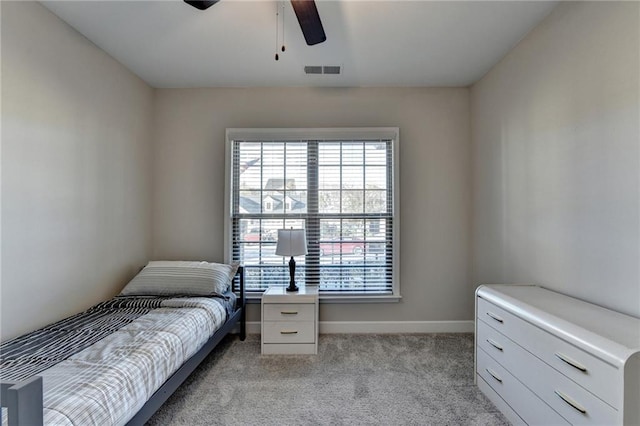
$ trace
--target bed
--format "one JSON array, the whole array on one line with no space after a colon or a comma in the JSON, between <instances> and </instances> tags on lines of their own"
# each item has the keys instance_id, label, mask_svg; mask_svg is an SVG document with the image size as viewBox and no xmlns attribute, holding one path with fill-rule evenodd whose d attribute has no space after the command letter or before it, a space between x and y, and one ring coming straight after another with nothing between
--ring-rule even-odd
<instances>
[{"instance_id":1,"label":"bed","mask_svg":"<svg viewBox=\"0 0 640 426\"><path fill-rule=\"evenodd\" d=\"M244 272L242 267L201 262L151 262L114 298L98 304L83 312L4 343L0 347L1 401L7 412L2 424L15 425L101 425L143 425L229 332L238 327L241 341L245 339L245 313ZM239 296L234 293L232 279L238 284Z\"/></svg>"}]
</instances>

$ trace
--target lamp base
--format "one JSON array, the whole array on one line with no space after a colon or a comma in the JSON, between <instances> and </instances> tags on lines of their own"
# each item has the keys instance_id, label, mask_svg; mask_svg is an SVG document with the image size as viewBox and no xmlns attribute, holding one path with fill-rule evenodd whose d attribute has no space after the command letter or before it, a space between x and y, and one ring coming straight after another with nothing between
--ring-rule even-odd
<instances>
[{"instance_id":1,"label":"lamp base","mask_svg":"<svg viewBox=\"0 0 640 426\"><path fill-rule=\"evenodd\" d=\"M290 282L289 286L286 289L287 292L293 292L298 291L298 287L295 284L294 278L295 276L295 261L292 255L289 262Z\"/></svg>"}]
</instances>

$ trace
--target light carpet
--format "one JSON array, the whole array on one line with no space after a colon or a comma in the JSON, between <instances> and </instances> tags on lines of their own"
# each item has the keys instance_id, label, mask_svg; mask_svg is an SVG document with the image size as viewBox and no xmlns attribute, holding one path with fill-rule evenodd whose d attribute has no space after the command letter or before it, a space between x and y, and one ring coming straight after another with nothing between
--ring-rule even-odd
<instances>
[{"instance_id":1,"label":"light carpet","mask_svg":"<svg viewBox=\"0 0 640 426\"><path fill-rule=\"evenodd\" d=\"M370 335L336 334L319 336L319 355L260 355L260 335L249 335L244 343L234 336L228 336L173 395L147 424L152 425L461 425L509 425L507 421L473 383L473 334L408 334Z\"/></svg>"}]
</instances>

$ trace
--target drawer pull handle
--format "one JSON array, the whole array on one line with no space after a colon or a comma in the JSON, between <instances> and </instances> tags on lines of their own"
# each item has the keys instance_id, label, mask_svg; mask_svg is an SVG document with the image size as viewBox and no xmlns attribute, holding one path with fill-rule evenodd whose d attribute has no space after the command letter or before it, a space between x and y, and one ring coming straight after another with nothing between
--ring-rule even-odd
<instances>
[{"instance_id":1,"label":"drawer pull handle","mask_svg":"<svg viewBox=\"0 0 640 426\"><path fill-rule=\"evenodd\" d=\"M297 331L280 331L280 334L287 335L296 334L299 332Z\"/></svg>"},{"instance_id":2,"label":"drawer pull handle","mask_svg":"<svg viewBox=\"0 0 640 426\"><path fill-rule=\"evenodd\" d=\"M500 323L503 323L504 321L502 318L491 312L486 312L487 315L496 321Z\"/></svg>"},{"instance_id":3,"label":"drawer pull handle","mask_svg":"<svg viewBox=\"0 0 640 426\"><path fill-rule=\"evenodd\" d=\"M486 370L494 379L500 383L504 382L503 381L496 373L491 370L487 368Z\"/></svg>"},{"instance_id":4,"label":"drawer pull handle","mask_svg":"<svg viewBox=\"0 0 640 426\"><path fill-rule=\"evenodd\" d=\"M556 352L555 355L557 357L564 362L569 365L583 372L587 372L587 368L563 354Z\"/></svg>"},{"instance_id":5,"label":"drawer pull handle","mask_svg":"<svg viewBox=\"0 0 640 426\"><path fill-rule=\"evenodd\" d=\"M485 340L492 346L500 351L503 351L503 347L499 345L499 344L494 341L490 339Z\"/></svg>"},{"instance_id":6,"label":"drawer pull handle","mask_svg":"<svg viewBox=\"0 0 640 426\"><path fill-rule=\"evenodd\" d=\"M555 394L559 396L563 401L578 411L583 414L587 413L586 409L570 397L563 393L563 392L556 390L554 390Z\"/></svg>"},{"instance_id":7,"label":"drawer pull handle","mask_svg":"<svg viewBox=\"0 0 640 426\"><path fill-rule=\"evenodd\" d=\"M281 311L281 314L284 315L296 315L299 313L296 311Z\"/></svg>"}]
</instances>

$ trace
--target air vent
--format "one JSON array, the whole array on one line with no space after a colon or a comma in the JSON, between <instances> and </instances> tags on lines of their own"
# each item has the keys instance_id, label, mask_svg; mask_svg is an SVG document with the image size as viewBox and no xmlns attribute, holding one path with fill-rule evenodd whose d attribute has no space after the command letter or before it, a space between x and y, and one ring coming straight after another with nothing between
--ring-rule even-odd
<instances>
[{"instance_id":1,"label":"air vent","mask_svg":"<svg viewBox=\"0 0 640 426\"><path fill-rule=\"evenodd\" d=\"M341 73L341 67L339 66L323 66L323 74L331 74L336 75Z\"/></svg>"},{"instance_id":2,"label":"air vent","mask_svg":"<svg viewBox=\"0 0 640 426\"><path fill-rule=\"evenodd\" d=\"M340 75L342 70L341 71L341 66L304 66L304 70L306 74L315 74L336 75Z\"/></svg>"},{"instance_id":3,"label":"air vent","mask_svg":"<svg viewBox=\"0 0 640 426\"><path fill-rule=\"evenodd\" d=\"M322 66L305 66L304 69L305 73L308 74L322 74Z\"/></svg>"}]
</instances>

